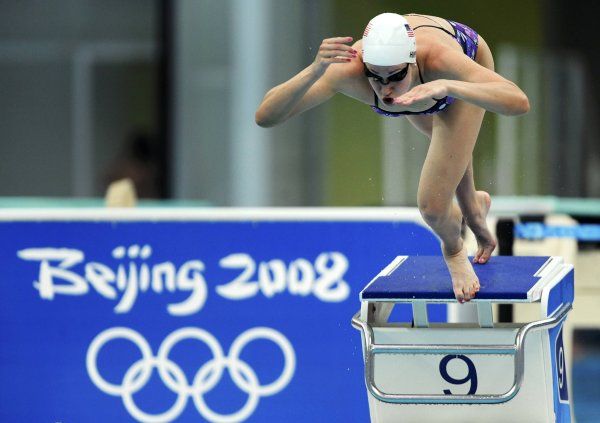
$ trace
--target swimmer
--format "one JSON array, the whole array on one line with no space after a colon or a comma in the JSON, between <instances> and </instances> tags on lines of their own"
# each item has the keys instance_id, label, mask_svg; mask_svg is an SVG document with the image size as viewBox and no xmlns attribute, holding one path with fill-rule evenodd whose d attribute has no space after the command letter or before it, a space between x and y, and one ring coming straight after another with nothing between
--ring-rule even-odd
<instances>
[{"instance_id":1,"label":"swimmer","mask_svg":"<svg viewBox=\"0 0 600 423\"><path fill-rule=\"evenodd\" d=\"M479 247L472 262L480 265L487 262L496 246L496 241L487 227L486 218L491 202L489 193L475 190L473 175L472 154L486 110L505 115L519 115L529 112L529 99L518 86L495 72L492 54L484 39L466 25L438 17L425 15L384 13L373 18L367 25L362 39L353 43L352 37L336 37L323 40L313 63L292 78L268 91L256 112L256 123L263 127L271 127L326 101L338 92L369 105L375 112L388 117L406 117L413 126L429 138L430 143L419 181L417 201L420 212L426 222L441 239L443 255L451 276L455 298L462 303L474 298L480 286L461 236L461 223L465 223L474 233Z\"/></svg>"}]
</instances>

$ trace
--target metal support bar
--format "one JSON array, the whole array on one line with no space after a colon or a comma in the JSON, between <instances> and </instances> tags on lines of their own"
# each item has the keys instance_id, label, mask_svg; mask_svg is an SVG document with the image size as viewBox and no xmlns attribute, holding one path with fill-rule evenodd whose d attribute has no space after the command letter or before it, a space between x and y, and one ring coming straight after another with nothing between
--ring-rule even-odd
<instances>
[{"instance_id":1,"label":"metal support bar","mask_svg":"<svg viewBox=\"0 0 600 423\"><path fill-rule=\"evenodd\" d=\"M524 375L524 349L526 335L533 330L553 328L565 318L572 307L571 302L562 305L553 316L546 319L531 322L521 327L517 332L514 344L510 345L447 345L443 344L421 345L412 345L393 344L385 345L375 344L373 328L367 323L360 320L360 312L355 315L352 320L352 325L363 333L365 357L365 379L367 387L374 397L383 402L399 404L487 404L502 403L510 400L517 394L521 387ZM374 358L375 354L483 354L490 355L505 354L514 355L514 378L513 383L509 390L502 394L450 395L408 394L392 394L381 391L374 382Z\"/></svg>"},{"instance_id":2,"label":"metal support bar","mask_svg":"<svg viewBox=\"0 0 600 423\"><path fill-rule=\"evenodd\" d=\"M413 319L414 327L421 328L429 327L429 323L427 309L427 303L424 301L413 301L412 303Z\"/></svg>"},{"instance_id":3,"label":"metal support bar","mask_svg":"<svg viewBox=\"0 0 600 423\"><path fill-rule=\"evenodd\" d=\"M493 313L492 306L491 302L482 301L476 303L477 309L478 318L479 326L483 328L493 328Z\"/></svg>"},{"instance_id":4,"label":"metal support bar","mask_svg":"<svg viewBox=\"0 0 600 423\"><path fill-rule=\"evenodd\" d=\"M432 345L410 344L403 345L393 344L372 344L371 351L373 355L380 354L431 354L435 355L444 354L483 354L506 355L515 355L516 351L514 346L504 345L488 345L484 346L471 344L472 345L462 345L446 344Z\"/></svg>"}]
</instances>

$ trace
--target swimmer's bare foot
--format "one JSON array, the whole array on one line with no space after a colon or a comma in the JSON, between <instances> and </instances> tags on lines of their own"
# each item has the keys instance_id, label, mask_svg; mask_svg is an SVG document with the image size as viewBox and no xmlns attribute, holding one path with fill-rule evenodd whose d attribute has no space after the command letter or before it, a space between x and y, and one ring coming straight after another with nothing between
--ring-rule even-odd
<instances>
[{"instance_id":1,"label":"swimmer's bare foot","mask_svg":"<svg viewBox=\"0 0 600 423\"><path fill-rule=\"evenodd\" d=\"M486 218L491 205L491 197L486 191L477 191L476 194L477 207L475 212L471 215L466 217L467 224L474 234L477 241L478 247L477 253L474 255L473 263L483 264L488 261L497 244L495 239L487 227Z\"/></svg>"},{"instance_id":2,"label":"swimmer's bare foot","mask_svg":"<svg viewBox=\"0 0 600 423\"><path fill-rule=\"evenodd\" d=\"M447 254L444 249L444 259L448 267L452 280L454 294L459 303L463 303L468 301L473 298L480 288L479 281L468 258L466 248L463 246L457 253L451 254Z\"/></svg>"}]
</instances>

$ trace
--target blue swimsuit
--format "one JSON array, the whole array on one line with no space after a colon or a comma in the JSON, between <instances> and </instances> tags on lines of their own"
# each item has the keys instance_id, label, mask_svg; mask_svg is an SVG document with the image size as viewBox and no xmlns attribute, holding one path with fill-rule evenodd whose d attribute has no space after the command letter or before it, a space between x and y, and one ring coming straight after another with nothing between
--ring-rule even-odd
<instances>
[{"instance_id":1,"label":"blue swimsuit","mask_svg":"<svg viewBox=\"0 0 600 423\"><path fill-rule=\"evenodd\" d=\"M441 27L432 25L421 25L414 28L414 30L423 27L428 27L437 28L447 33L457 40L465 54L475 61L478 47L478 34L471 28L463 24L453 21L447 20L449 24L454 28L455 35ZM378 97L374 92L374 105L369 106L377 113L389 117L398 117L408 115L425 115L437 113L443 110L449 105L453 103L455 99L448 96L441 99L436 99L436 103L429 109L422 111L413 112L409 111L393 112L384 110L378 107ZM419 77L422 84L424 82L419 68Z\"/></svg>"}]
</instances>

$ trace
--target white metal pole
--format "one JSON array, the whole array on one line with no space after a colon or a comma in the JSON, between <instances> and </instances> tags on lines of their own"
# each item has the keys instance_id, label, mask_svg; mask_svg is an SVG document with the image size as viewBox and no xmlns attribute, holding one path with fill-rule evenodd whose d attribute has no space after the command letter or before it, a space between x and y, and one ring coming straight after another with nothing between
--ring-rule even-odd
<instances>
[{"instance_id":1,"label":"white metal pole","mask_svg":"<svg viewBox=\"0 0 600 423\"><path fill-rule=\"evenodd\" d=\"M513 117L497 115L498 122L496 148L496 194L505 195L513 195L517 194L516 174L515 163L518 163L518 121ZM497 57L498 66L498 70L500 74L508 79L517 83L519 58L517 50L513 47L504 45L499 49Z\"/></svg>"},{"instance_id":2,"label":"white metal pole","mask_svg":"<svg viewBox=\"0 0 600 423\"><path fill-rule=\"evenodd\" d=\"M409 199L409 193L407 190L407 180L409 180L409 167L406 156L407 132L409 123L404 119L383 119L382 127L383 149L382 147L383 185L383 204L393 206L404 205L415 199Z\"/></svg>"},{"instance_id":3,"label":"white metal pole","mask_svg":"<svg viewBox=\"0 0 600 423\"><path fill-rule=\"evenodd\" d=\"M270 132L256 125L254 119L255 110L267 89L269 71L271 66L277 66L271 55L271 0L232 0L232 33L231 68L231 188L230 206L268 206L271 202L271 190L270 177L271 171Z\"/></svg>"}]
</instances>

